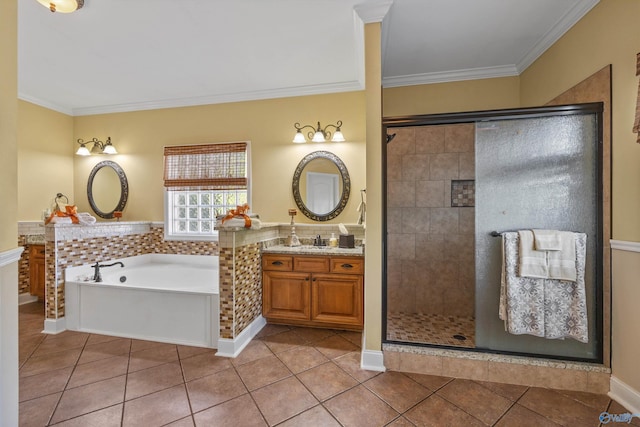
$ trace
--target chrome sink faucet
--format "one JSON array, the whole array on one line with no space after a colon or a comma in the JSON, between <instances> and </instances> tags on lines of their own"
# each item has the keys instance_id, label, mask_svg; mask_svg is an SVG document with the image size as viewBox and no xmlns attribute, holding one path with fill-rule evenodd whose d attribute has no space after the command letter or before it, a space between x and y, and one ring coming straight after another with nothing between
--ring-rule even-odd
<instances>
[{"instance_id":1,"label":"chrome sink faucet","mask_svg":"<svg viewBox=\"0 0 640 427\"><path fill-rule=\"evenodd\" d=\"M100 269L102 267L108 267L118 265L120 265L123 269L124 265L122 262L115 262L111 264L99 264L99 262L95 262L97 263L92 266L94 269L94 275L93 280L96 282L102 282L102 279Z\"/></svg>"},{"instance_id":2,"label":"chrome sink faucet","mask_svg":"<svg viewBox=\"0 0 640 427\"><path fill-rule=\"evenodd\" d=\"M325 246L325 245L322 238L321 237L319 233L314 240L314 241L313 245L316 246Z\"/></svg>"}]
</instances>

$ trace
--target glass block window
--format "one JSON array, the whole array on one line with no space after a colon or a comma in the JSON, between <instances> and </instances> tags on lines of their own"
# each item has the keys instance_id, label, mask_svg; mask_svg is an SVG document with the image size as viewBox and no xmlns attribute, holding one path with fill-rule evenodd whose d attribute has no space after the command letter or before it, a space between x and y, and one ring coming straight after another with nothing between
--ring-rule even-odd
<instances>
[{"instance_id":1,"label":"glass block window","mask_svg":"<svg viewBox=\"0 0 640 427\"><path fill-rule=\"evenodd\" d=\"M209 239L218 235L214 229L217 216L224 215L231 209L249 202L249 180L248 143L208 144L189 146L165 147L164 164L164 175L166 195L165 200L165 238Z\"/></svg>"}]
</instances>

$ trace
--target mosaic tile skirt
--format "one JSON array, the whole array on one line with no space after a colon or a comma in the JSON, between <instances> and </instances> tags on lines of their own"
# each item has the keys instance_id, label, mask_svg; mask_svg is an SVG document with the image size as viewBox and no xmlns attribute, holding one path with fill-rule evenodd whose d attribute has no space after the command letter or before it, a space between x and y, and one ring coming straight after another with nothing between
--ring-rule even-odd
<instances>
[{"instance_id":1,"label":"mosaic tile skirt","mask_svg":"<svg viewBox=\"0 0 640 427\"><path fill-rule=\"evenodd\" d=\"M475 348L475 321L473 317L454 316L418 313L397 313L388 313L387 320L387 339L392 341L422 343L470 348Z\"/></svg>"}]
</instances>

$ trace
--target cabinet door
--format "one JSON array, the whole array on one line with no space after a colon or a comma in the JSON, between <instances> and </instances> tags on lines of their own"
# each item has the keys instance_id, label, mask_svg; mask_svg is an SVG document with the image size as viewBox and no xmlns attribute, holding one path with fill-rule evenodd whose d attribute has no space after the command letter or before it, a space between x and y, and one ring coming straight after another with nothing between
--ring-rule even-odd
<instances>
[{"instance_id":1,"label":"cabinet door","mask_svg":"<svg viewBox=\"0 0 640 427\"><path fill-rule=\"evenodd\" d=\"M44 245L34 245L30 247L29 260L29 274L30 294L39 297L40 299L44 299L45 282L45 266L44 251L45 253Z\"/></svg>"},{"instance_id":2,"label":"cabinet door","mask_svg":"<svg viewBox=\"0 0 640 427\"><path fill-rule=\"evenodd\" d=\"M273 271L267 271L263 273L263 315L267 318L290 320L310 320L310 275L306 273L283 272Z\"/></svg>"},{"instance_id":3,"label":"cabinet door","mask_svg":"<svg viewBox=\"0 0 640 427\"><path fill-rule=\"evenodd\" d=\"M312 276L312 303L311 320L317 322L331 323L335 324L337 323L352 326L363 326L363 277L358 275L330 274L316 274Z\"/></svg>"}]
</instances>

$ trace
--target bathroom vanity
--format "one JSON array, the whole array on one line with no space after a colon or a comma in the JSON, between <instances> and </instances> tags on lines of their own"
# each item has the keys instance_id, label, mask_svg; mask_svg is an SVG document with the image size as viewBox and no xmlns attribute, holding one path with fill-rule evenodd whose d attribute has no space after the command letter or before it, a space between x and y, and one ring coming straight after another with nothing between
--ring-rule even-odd
<instances>
[{"instance_id":1,"label":"bathroom vanity","mask_svg":"<svg viewBox=\"0 0 640 427\"><path fill-rule=\"evenodd\" d=\"M312 247L303 247L293 248L282 246L278 246L263 250L262 258L263 282L263 316L271 323L356 330L363 330L364 259L361 248L349 249L320 249Z\"/></svg>"}]
</instances>

